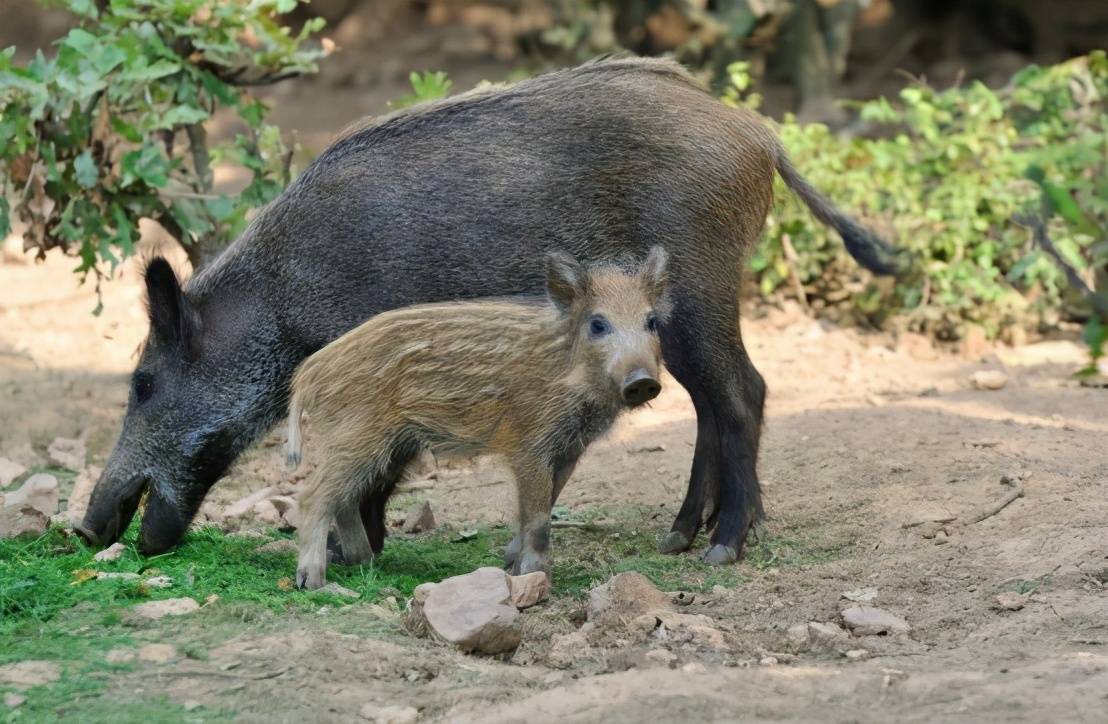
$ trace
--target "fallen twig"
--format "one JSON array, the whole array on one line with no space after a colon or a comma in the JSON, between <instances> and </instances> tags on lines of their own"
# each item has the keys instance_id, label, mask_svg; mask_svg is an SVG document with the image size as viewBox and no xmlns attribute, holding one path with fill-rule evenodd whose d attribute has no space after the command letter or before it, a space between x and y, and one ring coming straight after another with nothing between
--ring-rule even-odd
<instances>
[{"instance_id":1,"label":"fallen twig","mask_svg":"<svg viewBox=\"0 0 1108 724\"><path fill-rule=\"evenodd\" d=\"M285 668L274 671L256 675L248 675L217 671L199 670L179 670L158 672L158 675L189 676L209 676L223 678L246 680L264 680L276 678L288 672L291 668Z\"/></svg>"},{"instance_id":2,"label":"fallen twig","mask_svg":"<svg viewBox=\"0 0 1108 724\"><path fill-rule=\"evenodd\" d=\"M975 524L995 515L1017 499L1025 495L1022 486L1018 486L996 503L978 512L962 524L964 526Z\"/></svg>"}]
</instances>

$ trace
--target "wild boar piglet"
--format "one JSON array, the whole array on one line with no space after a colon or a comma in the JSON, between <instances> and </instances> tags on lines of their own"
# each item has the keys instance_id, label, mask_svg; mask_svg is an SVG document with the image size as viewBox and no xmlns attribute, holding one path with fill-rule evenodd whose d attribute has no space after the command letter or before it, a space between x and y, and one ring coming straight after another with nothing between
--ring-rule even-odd
<instances>
[{"instance_id":1,"label":"wild boar piglet","mask_svg":"<svg viewBox=\"0 0 1108 724\"><path fill-rule=\"evenodd\" d=\"M379 314L315 353L294 374L291 393L288 458L291 466L300 462L302 413L306 411L317 465L300 493L301 516L297 584L312 589L325 584L328 530L334 522L346 563L363 562L383 547L385 503L409 463L424 449L447 455L493 454L501 457L515 475L520 530L507 555L515 574L547 569L550 510L585 448L610 427L620 412L653 399L660 391L660 346L657 332L668 314L665 250L655 246L637 268L614 265L585 266L562 252L546 256L548 300L498 299L413 306Z\"/></svg>"}]
</instances>

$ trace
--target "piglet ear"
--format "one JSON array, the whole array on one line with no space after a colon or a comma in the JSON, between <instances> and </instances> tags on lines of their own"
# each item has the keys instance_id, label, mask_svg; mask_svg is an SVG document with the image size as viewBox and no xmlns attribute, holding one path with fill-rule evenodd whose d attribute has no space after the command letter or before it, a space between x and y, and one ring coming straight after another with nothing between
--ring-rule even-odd
<instances>
[{"instance_id":1,"label":"piglet ear","mask_svg":"<svg viewBox=\"0 0 1108 724\"><path fill-rule=\"evenodd\" d=\"M585 294L586 273L582 265L570 255L562 252L552 252L546 255L547 283L547 292L552 302L563 311L567 310Z\"/></svg>"},{"instance_id":2,"label":"piglet ear","mask_svg":"<svg viewBox=\"0 0 1108 724\"><path fill-rule=\"evenodd\" d=\"M652 301L656 302L664 297L668 280L668 254L662 246L654 246L650 250L640 269L639 274Z\"/></svg>"},{"instance_id":3,"label":"piglet ear","mask_svg":"<svg viewBox=\"0 0 1108 724\"><path fill-rule=\"evenodd\" d=\"M198 334L198 317L184 295L176 275L168 261L161 257L154 257L147 266L144 275L147 291L148 309L153 337L164 343L189 349Z\"/></svg>"}]
</instances>

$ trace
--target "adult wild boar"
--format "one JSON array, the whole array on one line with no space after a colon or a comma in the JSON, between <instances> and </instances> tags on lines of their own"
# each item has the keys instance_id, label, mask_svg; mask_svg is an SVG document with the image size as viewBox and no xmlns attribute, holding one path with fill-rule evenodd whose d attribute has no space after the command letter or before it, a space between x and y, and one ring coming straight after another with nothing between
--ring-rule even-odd
<instances>
[{"instance_id":1,"label":"adult wild boar","mask_svg":"<svg viewBox=\"0 0 1108 724\"><path fill-rule=\"evenodd\" d=\"M697 439L687 495L662 550L686 550L702 525L706 497L714 501L709 562L734 561L763 507L755 469L766 386L744 350L739 327L739 274L769 211L775 170L820 220L838 230L853 257L877 273L895 272L898 258L887 245L838 211L794 170L777 138L756 114L720 104L676 64L662 60L616 58L411 108L349 130L328 147L280 197L261 212L240 238L181 287L168 262L155 258L146 269L151 331L134 374L122 432L91 498L81 531L90 541L107 544L120 536L147 491L138 547L151 554L177 544L207 492L242 451L284 416L289 380L299 361L378 312L416 303L541 292L544 282L540 260L548 250L564 250L587 263L643 256L656 244L667 250L673 310L660 332L665 365L690 395L697 413Z\"/></svg>"}]
</instances>

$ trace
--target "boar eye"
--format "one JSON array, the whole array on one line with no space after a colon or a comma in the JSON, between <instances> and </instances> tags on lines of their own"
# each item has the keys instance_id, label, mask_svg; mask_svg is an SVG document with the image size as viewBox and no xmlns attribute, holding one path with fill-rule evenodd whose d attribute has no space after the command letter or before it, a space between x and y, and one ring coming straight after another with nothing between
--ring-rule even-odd
<instances>
[{"instance_id":1,"label":"boar eye","mask_svg":"<svg viewBox=\"0 0 1108 724\"><path fill-rule=\"evenodd\" d=\"M656 333L658 328L658 319L656 314L652 313L648 315L646 325L647 330L652 333Z\"/></svg>"},{"instance_id":2,"label":"boar eye","mask_svg":"<svg viewBox=\"0 0 1108 724\"><path fill-rule=\"evenodd\" d=\"M142 403L149 399L153 391L153 380L148 374L138 374L134 377L133 384L135 398L138 403Z\"/></svg>"},{"instance_id":3,"label":"boar eye","mask_svg":"<svg viewBox=\"0 0 1108 724\"><path fill-rule=\"evenodd\" d=\"M590 319L589 328L590 337L595 338L601 337L606 335L611 332L611 327L608 321L602 315L595 315Z\"/></svg>"}]
</instances>

